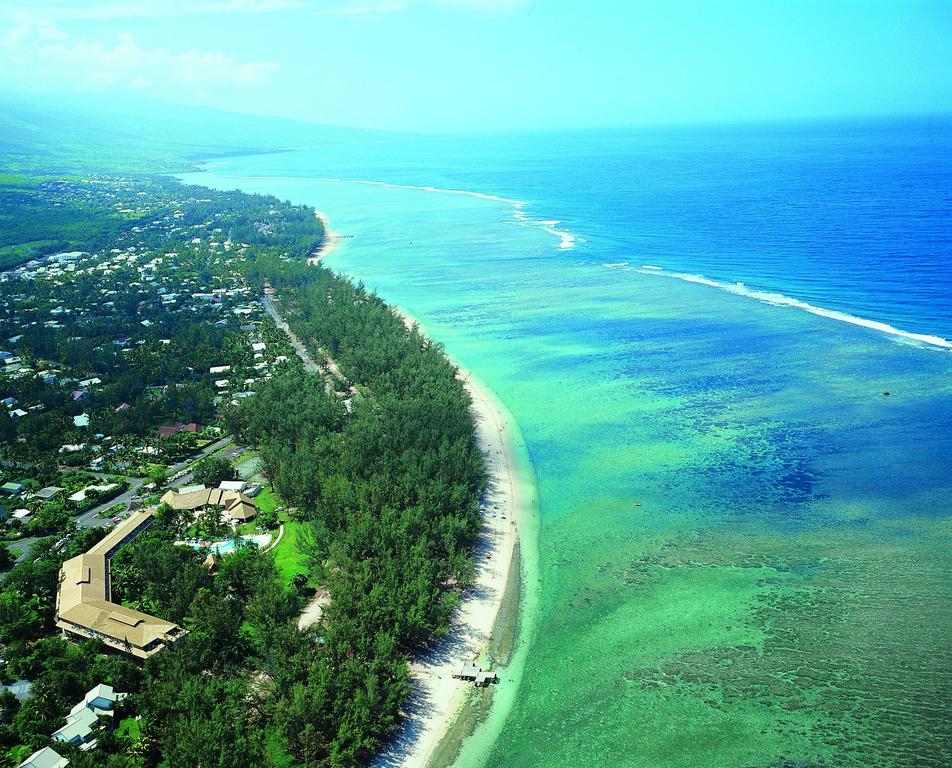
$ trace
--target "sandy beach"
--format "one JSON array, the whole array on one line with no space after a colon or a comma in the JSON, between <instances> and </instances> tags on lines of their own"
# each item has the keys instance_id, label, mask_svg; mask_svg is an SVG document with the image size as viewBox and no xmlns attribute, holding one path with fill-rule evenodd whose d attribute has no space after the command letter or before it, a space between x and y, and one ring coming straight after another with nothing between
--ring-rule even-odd
<instances>
[{"instance_id":1,"label":"sandy beach","mask_svg":"<svg viewBox=\"0 0 952 768\"><path fill-rule=\"evenodd\" d=\"M324 237L320 245L311 255L308 259L308 264L313 265L318 263L338 246L340 241L340 234L331 229L327 215L323 211L315 210L315 215L322 223L324 227Z\"/></svg>"},{"instance_id":2,"label":"sandy beach","mask_svg":"<svg viewBox=\"0 0 952 768\"><path fill-rule=\"evenodd\" d=\"M449 633L430 652L413 660L409 667L414 690L404 708L404 723L400 731L377 758L374 765L380 768L423 768L456 718L473 683L453 679L452 673L462 665L479 658L487 649L507 584L518 535L519 521L525 505L531 503L528 493L520 493L515 452L506 413L490 392L465 371L458 374L471 396L479 445L486 459L487 490L482 503L483 524L475 551L476 571L474 585L464 596L452 620ZM324 224L326 237L320 248L307 261L315 265L339 244L339 235L333 232L324 212L314 211ZM300 618L305 627L317 620L329 597L319 595ZM416 321L403 311L404 322L410 327Z\"/></svg>"},{"instance_id":3,"label":"sandy beach","mask_svg":"<svg viewBox=\"0 0 952 768\"><path fill-rule=\"evenodd\" d=\"M405 708L405 723L401 730L373 764L379 768L422 768L454 720L473 684L454 679L451 674L462 664L478 658L487 647L506 586L518 533L519 516L526 501L518 486L515 456L505 414L487 391L468 374L461 372L460 376L472 397L478 440L487 462L488 486L483 505L483 526L475 554L477 566L475 585L465 596L453 619L449 634L430 652L412 661L410 667L414 690Z\"/></svg>"}]
</instances>

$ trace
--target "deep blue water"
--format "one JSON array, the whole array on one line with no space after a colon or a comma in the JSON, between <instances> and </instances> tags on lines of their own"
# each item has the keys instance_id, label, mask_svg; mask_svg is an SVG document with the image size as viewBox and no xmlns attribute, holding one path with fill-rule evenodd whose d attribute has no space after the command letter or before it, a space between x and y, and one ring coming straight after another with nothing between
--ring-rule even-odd
<instances>
[{"instance_id":1,"label":"deep blue water","mask_svg":"<svg viewBox=\"0 0 952 768\"><path fill-rule=\"evenodd\" d=\"M578 258L661 266L667 271L697 275L731 286L739 282L749 290L775 294L912 332L952 339L952 119L883 122L802 123L759 126L432 138L397 138L370 143L332 145L309 152L303 164L300 153L241 159L235 167L244 173L311 175L470 190L527 202L526 211L535 219L554 219L584 242Z\"/></svg>"},{"instance_id":2,"label":"deep blue water","mask_svg":"<svg viewBox=\"0 0 952 768\"><path fill-rule=\"evenodd\" d=\"M274 194L323 209L347 239L326 261L412 313L455 360L488 384L517 420L536 480L539 507L520 522L526 598L516 655L508 660L488 720L464 746L458 766L729 768L794 764L865 768L944 768L952 763L948 694L952 679L952 368L951 123L895 122L452 138L400 138L217 162L188 181Z\"/></svg>"}]
</instances>

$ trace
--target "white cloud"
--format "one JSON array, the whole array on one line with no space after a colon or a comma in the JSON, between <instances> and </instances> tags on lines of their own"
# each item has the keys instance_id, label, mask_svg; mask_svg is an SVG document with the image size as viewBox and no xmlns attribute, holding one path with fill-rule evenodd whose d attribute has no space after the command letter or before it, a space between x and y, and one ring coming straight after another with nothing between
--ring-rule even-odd
<instances>
[{"instance_id":1,"label":"white cloud","mask_svg":"<svg viewBox=\"0 0 952 768\"><path fill-rule=\"evenodd\" d=\"M405 11L414 6L447 7L486 13L508 13L532 6L534 0L139 0L132 2L117 0L101 0L94 2L71 0L47 0L41 3L34 0L0 0L0 17L16 17L36 22L65 22L77 20L109 20L237 13L271 13L308 10L326 15L371 16Z\"/></svg>"},{"instance_id":2,"label":"white cloud","mask_svg":"<svg viewBox=\"0 0 952 768\"><path fill-rule=\"evenodd\" d=\"M102 0L98 2L79 2L56 0L44 3L30 2L26 0L0 0L0 13L34 19L61 21L82 19L97 20L136 18L170 17L192 15L227 13L267 13L314 8L313 4L303 0L139 0L135 2L121 2L117 0Z\"/></svg>"},{"instance_id":3,"label":"white cloud","mask_svg":"<svg viewBox=\"0 0 952 768\"><path fill-rule=\"evenodd\" d=\"M433 7L447 7L492 14L509 13L533 6L533 0L356 0L342 5L333 5L319 9L321 14L366 17L405 11L412 7L428 6Z\"/></svg>"},{"instance_id":4,"label":"white cloud","mask_svg":"<svg viewBox=\"0 0 952 768\"><path fill-rule=\"evenodd\" d=\"M279 64L268 62L241 62L228 53L193 49L178 51L162 48L144 48L129 34L121 34L114 45L73 39L48 21L15 25L0 40L0 68L4 80L17 84L30 83L48 86L97 89L112 88L143 90L162 95L193 96L211 88L226 87L246 88L266 83L279 68Z\"/></svg>"}]
</instances>

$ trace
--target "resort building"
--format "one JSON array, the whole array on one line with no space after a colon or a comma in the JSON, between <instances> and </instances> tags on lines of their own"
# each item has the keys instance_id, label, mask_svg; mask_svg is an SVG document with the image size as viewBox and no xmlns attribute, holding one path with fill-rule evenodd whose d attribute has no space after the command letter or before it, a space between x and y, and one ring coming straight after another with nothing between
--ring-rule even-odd
<instances>
[{"instance_id":1,"label":"resort building","mask_svg":"<svg viewBox=\"0 0 952 768\"><path fill-rule=\"evenodd\" d=\"M55 741L59 741L78 747L85 752L98 746L96 736L101 726L100 717L112 718L115 704L126 696L122 693L116 693L110 685L100 684L88 692L82 701L78 702L66 717L66 724L50 736Z\"/></svg>"},{"instance_id":2,"label":"resort building","mask_svg":"<svg viewBox=\"0 0 952 768\"><path fill-rule=\"evenodd\" d=\"M227 517L234 523L242 523L252 519L257 515L257 507L255 501L250 497L239 491L221 489L223 488L207 489L203 489L177 493L170 490L161 497L161 503L166 504L176 510L188 510L198 513L203 512L210 508L220 508Z\"/></svg>"},{"instance_id":3,"label":"resort building","mask_svg":"<svg viewBox=\"0 0 952 768\"><path fill-rule=\"evenodd\" d=\"M69 760L61 756L54 750L48 747L46 747L35 752L19 764L17 768L64 768L69 765Z\"/></svg>"},{"instance_id":4,"label":"resort building","mask_svg":"<svg viewBox=\"0 0 952 768\"><path fill-rule=\"evenodd\" d=\"M66 632L85 638L97 638L109 646L141 659L148 658L185 635L185 630L173 623L112 602L110 575L110 561L116 550L152 524L154 509L135 511L115 528L101 541L84 554L66 561L60 569L56 608L56 625Z\"/></svg>"}]
</instances>

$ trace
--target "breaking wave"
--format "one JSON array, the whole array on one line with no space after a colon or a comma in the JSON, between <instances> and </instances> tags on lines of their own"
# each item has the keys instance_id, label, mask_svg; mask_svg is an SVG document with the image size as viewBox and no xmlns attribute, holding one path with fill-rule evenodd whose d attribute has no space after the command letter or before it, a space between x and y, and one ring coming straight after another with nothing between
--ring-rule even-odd
<instances>
[{"instance_id":1,"label":"breaking wave","mask_svg":"<svg viewBox=\"0 0 952 768\"><path fill-rule=\"evenodd\" d=\"M653 265L644 265L636 270L642 274L667 277L715 288L730 293L759 301L776 306L793 308L819 316L874 330L894 336L918 342L939 348L952 350L952 341L938 336L905 331L884 322L859 317L845 312L823 308L783 294L749 288L742 283L722 283L697 274L670 272Z\"/></svg>"}]
</instances>

